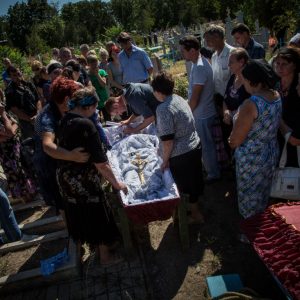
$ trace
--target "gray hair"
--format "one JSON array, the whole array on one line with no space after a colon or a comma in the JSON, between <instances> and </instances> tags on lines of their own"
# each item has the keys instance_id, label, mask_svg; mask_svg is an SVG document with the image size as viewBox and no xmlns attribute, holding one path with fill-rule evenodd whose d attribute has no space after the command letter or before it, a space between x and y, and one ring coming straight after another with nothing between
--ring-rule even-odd
<instances>
[{"instance_id":1,"label":"gray hair","mask_svg":"<svg viewBox=\"0 0 300 300\"><path fill-rule=\"evenodd\" d=\"M225 37L225 30L222 26L216 25L212 25L208 27L205 31L204 36L207 35L218 35L220 38L224 39Z\"/></svg>"}]
</instances>

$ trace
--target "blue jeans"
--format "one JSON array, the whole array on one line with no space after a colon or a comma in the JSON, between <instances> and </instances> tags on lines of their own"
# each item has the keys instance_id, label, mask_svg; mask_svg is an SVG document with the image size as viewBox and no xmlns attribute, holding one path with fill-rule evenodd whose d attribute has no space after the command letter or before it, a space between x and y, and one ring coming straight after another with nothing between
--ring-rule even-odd
<instances>
[{"instance_id":1,"label":"blue jeans","mask_svg":"<svg viewBox=\"0 0 300 300\"><path fill-rule=\"evenodd\" d=\"M212 131L213 126L215 121L216 115L205 119L195 119L195 123L197 132L200 138L202 147L202 158L204 167L207 173L207 179L212 179L220 177L220 171L217 159L216 146L213 136Z\"/></svg>"},{"instance_id":2,"label":"blue jeans","mask_svg":"<svg viewBox=\"0 0 300 300\"><path fill-rule=\"evenodd\" d=\"M21 239L22 235L21 230L20 230L16 221L14 213L11 206L8 198L1 188L0 189L0 223L7 237L10 242L13 242ZM0 235L0 243L3 243L2 237Z\"/></svg>"}]
</instances>

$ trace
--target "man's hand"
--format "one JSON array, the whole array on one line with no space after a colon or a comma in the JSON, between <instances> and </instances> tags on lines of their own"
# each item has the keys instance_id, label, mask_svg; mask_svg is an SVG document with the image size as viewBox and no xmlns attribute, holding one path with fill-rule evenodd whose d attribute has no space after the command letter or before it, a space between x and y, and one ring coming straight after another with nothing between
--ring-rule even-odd
<instances>
[{"instance_id":1,"label":"man's hand","mask_svg":"<svg viewBox=\"0 0 300 300\"><path fill-rule=\"evenodd\" d=\"M83 152L85 148L79 147L70 151L70 159L68 160L80 163L84 163L87 162L90 156L89 153L85 152Z\"/></svg>"},{"instance_id":2,"label":"man's hand","mask_svg":"<svg viewBox=\"0 0 300 300\"><path fill-rule=\"evenodd\" d=\"M125 120L120 122L120 126L123 125L129 125L130 121L130 119Z\"/></svg>"}]
</instances>

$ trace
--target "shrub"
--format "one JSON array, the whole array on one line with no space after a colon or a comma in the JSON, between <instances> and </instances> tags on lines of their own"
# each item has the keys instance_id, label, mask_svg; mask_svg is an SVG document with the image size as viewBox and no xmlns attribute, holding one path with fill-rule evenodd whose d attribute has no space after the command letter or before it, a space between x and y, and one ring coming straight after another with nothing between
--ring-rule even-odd
<instances>
[{"instance_id":1,"label":"shrub","mask_svg":"<svg viewBox=\"0 0 300 300\"><path fill-rule=\"evenodd\" d=\"M183 98L186 99L188 98L188 81L186 76L182 76L178 77L175 77L175 84L174 93L177 94Z\"/></svg>"}]
</instances>

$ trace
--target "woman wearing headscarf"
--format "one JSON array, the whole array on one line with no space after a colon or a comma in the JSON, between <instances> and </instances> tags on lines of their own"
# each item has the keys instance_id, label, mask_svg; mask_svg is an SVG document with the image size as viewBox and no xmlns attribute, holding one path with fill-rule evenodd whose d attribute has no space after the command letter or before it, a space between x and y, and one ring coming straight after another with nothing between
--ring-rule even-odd
<instances>
[{"instance_id":1,"label":"woman wearing headscarf","mask_svg":"<svg viewBox=\"0 0 300 300\"><path fill-rule=\"evenodd\" d=\"M94 124L89 118L94 114L99 100L94 88L84 88L75 92L69 103L70 110L61 121L60 131L59 146L67 150L82 147L89 155L89 160L85 163L79 163L67 161L60 161L57 173L57 178L64 204L68 229L70 235L78 244L88 243L95 246L99 246L100 258L101 264L107 264L115 262L118 258L109 252L109 245L113 243L118 235L118 230L114 221L111 210L101 187L101 177L103 177L111 183L114 189L123 191L127 194L127 187L121 182L117 181L113 173L105 153L96 128Z\"/></svg>"},{"instance_id":2,"label":"woman wearing headscarf","mask_svg":"<svg viewBox=\"0 0 300 300\"><path fill-rule=\"evenodd\" d=\"M277 143L277 132L279 127L281 116L281 101L279 93L274 90L277 79L276 75L270 66L264 60L250 60L245 66L242 72L243 80L243 84L246 90L251 96L240 107L234 119L233 129L229 138L229 144L235 151L238 200L239 209L240 213L244 218L248 218L265 210L268 204L272 179L278 159L279 150Z\"/></svg>"}]
</instances>

